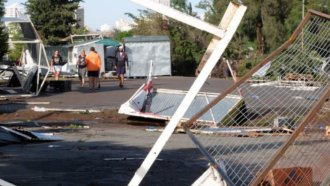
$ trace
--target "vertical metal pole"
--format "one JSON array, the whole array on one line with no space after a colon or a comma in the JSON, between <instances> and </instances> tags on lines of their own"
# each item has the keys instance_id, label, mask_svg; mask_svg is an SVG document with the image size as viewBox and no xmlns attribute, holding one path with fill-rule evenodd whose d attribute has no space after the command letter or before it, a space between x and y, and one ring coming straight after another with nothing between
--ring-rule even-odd
<instances>
[{"instance_id":1,"label":"vertical metal pole","mask_svg":"<svg viewBox=\"0 0 330 186\"><path fill-rule=\"evenodd\" d=\"M47 64L47 71L42 82L40 86L41 88L45 85L44 84L46 81L49 74L49 64L46 52L43 44L41 42L40 44L42 51L40 51L40 53L43 52L44 56L45 56L45 60ZM37 93L38 96L40 92L40 89Z\"/></svg>"},{"instance_id":2,"label":"vertical metal pole","mask_svg":"<svg viewBox=\"0 0 330 186\"><path fill-rule=\"evenodd\" d=\"M36 81L37 87L36 85L36 90L35 94L38 96L40 91L39 88L40 72L41 61L42 45L43 44L39 43L39 48L38 63L37 78L37 83Z\"/></svg>"},{"instance_id":3,"label":"vertical metal pole","mask_svg":"<svg viewBox=\"0 0 330 186\"><path fill-rule=\"evenodd\" d=\"M238 81L236 76L236 72L233 71L231 64L230 64L228 59L226 59L226 62L231 74L231 76L232 76L235 83ZM242 92L240 88L238 86L237 91L240 96L242 96Z\"/></svg>"}]
</instances>

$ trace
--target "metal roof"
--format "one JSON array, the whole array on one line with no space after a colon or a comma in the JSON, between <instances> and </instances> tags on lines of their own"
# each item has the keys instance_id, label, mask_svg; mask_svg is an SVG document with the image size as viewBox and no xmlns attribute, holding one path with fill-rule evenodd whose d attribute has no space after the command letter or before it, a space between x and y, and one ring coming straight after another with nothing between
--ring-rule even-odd
<instances>
[{"instance_id":1,"label":"metal roof","mask_svg":"<svg viewBox=\"0 0 330 186\"><path fill-rule=\"evenodd\" d=\"M167 36L132 36L134 37L130 37L124 38L124 43L143 42L166 42L170 41L169 37Z\"/></svg>"},{"instance_id":2,"label":"metal roof","mask_svg":"<svg viewBox=\"0 0 330 186\"><path fill-rule=\"evenodd\" d=\"M166 89L154 89L151 97L151 101L150 110L146 113L140 111L135 105L139 105L139 98L138 96L140 91L145 91L140 88L128 101L121 106L119 113L140 117L148 118L163 119L167 120L171 118L174 114L187 93L186 91ZM209 123L216 124L224 120L227 115L236 107L242 102L242 97L235 95L227 95L226 97L213 107L206 113L197 120L204 123ZM199 92L194 99L191 105L181 120L187 120L198 112L210 102L220 94L214 93Z\"/></svg>"},{"instance_id":3,"label":"metal roof","mask_svg":"<svg viewBox=\"0 0 330 186\"><path fill-rule=\"evenodd\" d=\"M98 44L103 44L105 46L115 46L116 47L121 45L120 42L113 40L109 38L105 38L107 39L103 39L96 42Z\"/></svg>"},{"instance_id":4,"label":"metal roof","mask_svg":"<svg viewBox=\"0 0 330 186\"><path fill-rule=\"evenodd\" d=\"M30 20L22 18L12 17L3 17L2 19L1 17L1 22L5 22L6 24L6 22L11 23L9 22L23 23L32 22Z\"/></svg>"},{"instance_id":5,"label":"metal roof","mask_svg":"<svg viewBox=\"0 0 330 186\"><path fill-rule=\"evenodd\" d=\"M25 19L21 17L18 18L14 17L4 17L0 20L5 23L14 23L19 24L20 27L22 31L23 37L14 41L12 40L13 44L15 42L21 41L24 43L29 43L27 42L35 43L39 43L40 41L38 36L34 28L32 23L29 19Z\"/></svg>"},{"instance_id":6,"label":"metal roof","mask_svg":"<svg viewBox=\"0 0 330 186\"><path fill-rule=\"evenodd\" d=\"M152 99L152 103L150 109L151 112L157 115L168 117L172 117L175 112L185 96L186 92L182 91L178 92L174 90L171 91L159 89L153 93ZM241 99L239 96L229 95L221 101L206 113L200 118L197 120L203 121L219 123L233 107L239 103ZM183 117L183 119L189 119L204 107L215 98L219 95L218 94L212 93L199 93L195 98L191 105Z\"/></svg>"}]
</instances>

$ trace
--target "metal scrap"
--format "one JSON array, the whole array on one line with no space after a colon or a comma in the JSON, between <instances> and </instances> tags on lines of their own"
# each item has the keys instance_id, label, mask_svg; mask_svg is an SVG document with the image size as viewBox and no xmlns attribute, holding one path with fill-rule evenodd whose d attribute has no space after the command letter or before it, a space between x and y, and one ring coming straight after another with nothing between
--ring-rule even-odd
<instances>
[{"instance_id":1,"label":"metal scrap","mask_svg":"<svg viewBox=\"0 0 330 186\"><path fill-rule=\"evenodd\" d=\"M35 106L35 107L32 108L33 111L38 112L46 112L50 111L61 112L75 112L92 113L97 113L101 112L101 110L93 109L72 109L56 108L48 108Z\"/></svg>"},{"instance_id":2,"label":"metal scrap","mask_svg":"<svg viewBox=\"0 0 330 186\"><path fill-rule=\"evenodd\" d=\"M40 141L57 141L62 140L64 139L58 136L54 136L53 133L46 133L32 132L16 129L12 129L2 126L0 126L0 145L12 144L19 143L29 142Z\"/></svg>"}]
</instances>

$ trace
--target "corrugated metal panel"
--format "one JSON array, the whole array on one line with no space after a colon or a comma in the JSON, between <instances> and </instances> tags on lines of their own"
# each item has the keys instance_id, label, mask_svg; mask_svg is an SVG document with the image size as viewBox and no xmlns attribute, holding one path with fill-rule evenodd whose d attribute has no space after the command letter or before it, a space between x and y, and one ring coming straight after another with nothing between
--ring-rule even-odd
<instances>
[{"instance_id":1,"label":"corrugated metal panel","mask_svg":"<svg viewBox=\"0 0 330 186\"><path fill-rule=\"evenodd\" d=\"M156 89L152 94L152 100L150 108L150 112L161 118L168 119L172 117L175 112L182 101L187 91L172 90L166 89ZM218 123L223 120L228 113L236 106L241 102L241 97L234 95L229 95L217 104L200 118L197 120L200 121L210 123ZM190 118L198 112L217 96L219 94L211 93L199 93L194 100L182 119L186 120ZM150 115L150 113L145 114L140 112L141 111L136 110L140 116L148 118L154 118L154 115ZM133 97L128 101L134 103ZM131 113L125 113L129 115L133 113Z\"/></svg>"},{"instance_id":2,"label":"corrugated metal panel","mask_svg":"<svg viewBox=\"0 0 330 186\"><path fill-rule=\"evenodd\" d=\"M163 92L159 90L154 93L152 101L151 110L152 113L168 117L171 117L175 112L185 96L184 92L179 93ZM237 96L228 96L216 105L209 111L202 116L199 120L202 121L206 121L219 123L225 116L241 99ZM189 119L204 107L217 96L214 94L199 93L195 98L191 105L185 114L183 119Z\"/></svg>"},{"instance_id":3,"label":"corrugated metal panel","mask_svg":"<svg viewBox=\"0 0 330 186\"><path fill-rule=\"evenodd\" d=\"M127 75L131 77L144 77L148 76L149 71L150 61L153 61L153 71L152 75L155 76L167 75L171 75L171 51L170 42L133 42L125 44L125 48L128 58L129 65Z\"/></svg>"}]
</instances>

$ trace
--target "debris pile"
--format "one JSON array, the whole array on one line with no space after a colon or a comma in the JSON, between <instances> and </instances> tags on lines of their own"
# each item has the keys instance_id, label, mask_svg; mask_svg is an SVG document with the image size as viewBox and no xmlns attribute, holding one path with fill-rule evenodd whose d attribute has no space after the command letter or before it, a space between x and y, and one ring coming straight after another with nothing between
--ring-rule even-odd
<instances>
[{"instance_id":1,"label":"debris pile","mask_svg":"<svg viewBox=\"0 0 330 186\"><path fill-rule=\"evenodd\" d=\"M58 141L63 140L62 138L58 136L54 136L53 133L45 133L33 132L16 129L11 129L7 127L1 126L0 127L0 145L4 145L21 143L38 142Z\"/></svg>"}]
</instances>

